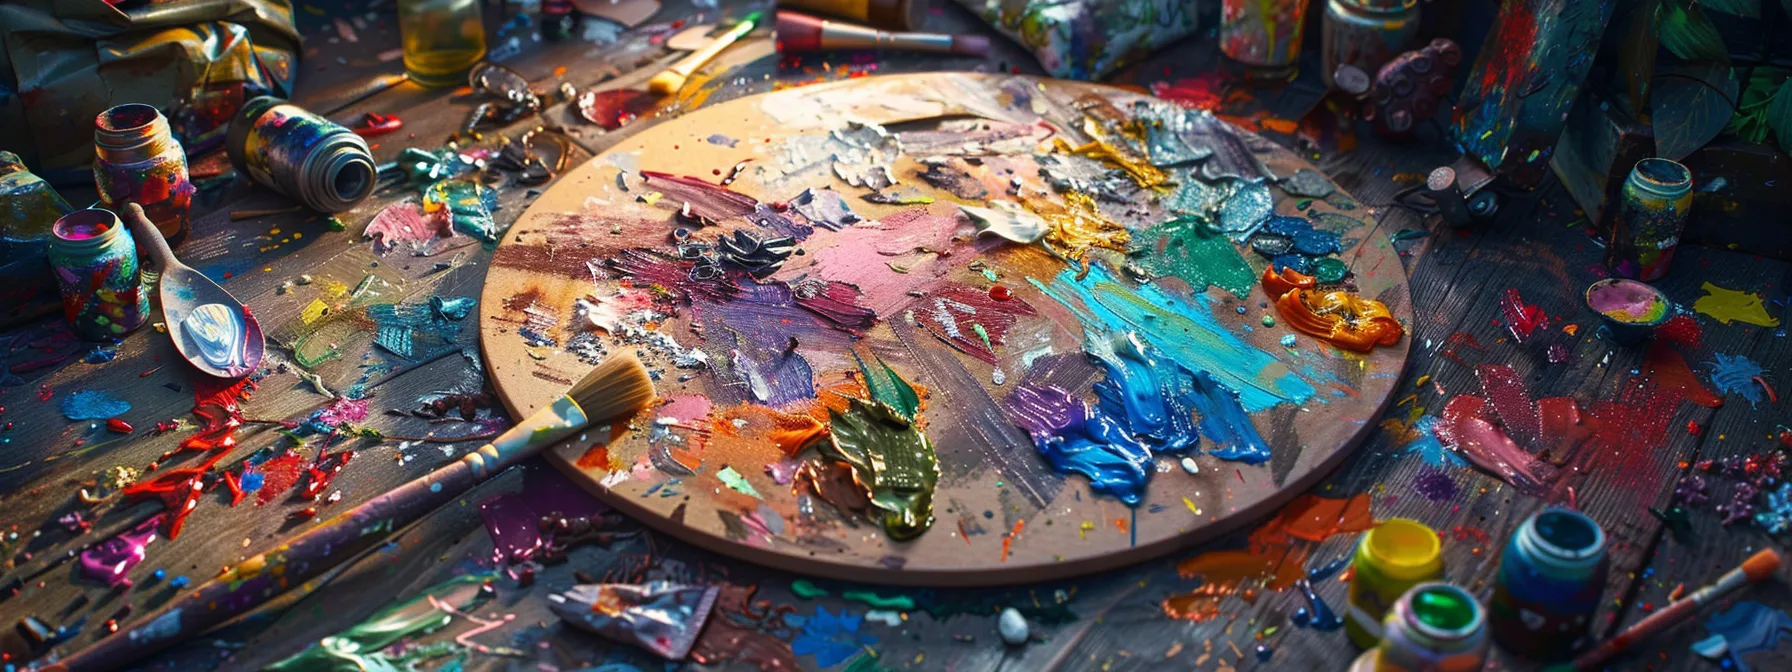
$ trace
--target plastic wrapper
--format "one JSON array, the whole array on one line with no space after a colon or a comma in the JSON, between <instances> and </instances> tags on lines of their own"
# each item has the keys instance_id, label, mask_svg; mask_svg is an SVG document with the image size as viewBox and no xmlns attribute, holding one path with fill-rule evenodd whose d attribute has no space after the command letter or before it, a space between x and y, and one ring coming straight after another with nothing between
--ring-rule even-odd
<instances>
[{"instance_id":1,"label":"plastic wrapper","mask_svg":"<svg viewBox=\"0 0 1792 672\"><path fill-rule=\"evenodd\" d=\"M669 660L682 660L688 655L712 610L720 588L656 581L643 584L587 584L549 596L551 610L571 625L616 641L641 647Z\"/></svg>"}]
</instances>

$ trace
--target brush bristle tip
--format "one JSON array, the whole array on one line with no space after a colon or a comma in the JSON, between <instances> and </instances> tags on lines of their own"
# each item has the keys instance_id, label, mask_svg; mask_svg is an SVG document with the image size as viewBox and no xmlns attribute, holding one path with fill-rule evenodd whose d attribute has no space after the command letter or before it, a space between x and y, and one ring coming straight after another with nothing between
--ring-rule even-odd
<instances>
[{"instance_id":1,"label":"brush bristle tip","mask_svg":"<svg viewBox=\"0 0 1792 672\"><path fill-rule=\"evenodd\" d=\"M631 416L649 405L655 396L652 380L645 366L633 351L623 351L611 355L573 386L567 394L593 422Z\"/></svg>"},{"instance_id":2,"label":"brush bristle tip","mask_svg":"<svg viewBox=\"0 0 1792 672\"><path fill-rule=\"evenodd\" d=\"M1782 560L1780 554L1773 549L1764 549L1742 562L1742 568L1746 576L1753 581L1759 581L1773 575L1780 567Z\"/></svg>"}]
</instances>

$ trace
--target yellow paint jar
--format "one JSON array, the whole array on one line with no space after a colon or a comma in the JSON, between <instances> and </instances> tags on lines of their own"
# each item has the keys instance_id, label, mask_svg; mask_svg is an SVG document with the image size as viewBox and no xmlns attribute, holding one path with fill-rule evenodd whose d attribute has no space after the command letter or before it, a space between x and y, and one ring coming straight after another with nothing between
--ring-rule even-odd
<instances>
[{"instance_id":1,"label":"yellow paint jar","mask_svg":"<svg viewBox=\"0 0 1792 672\"><path fill-rule=\"evenodd\" d=\"M1352 563L1353 575L1349 588L1345 628L1350 640L1360 648L1376 647L1382 636L1382 621L1390 608L1413 586L1441 578L1443 571L1440 540L1436 531L1421 523L1406 519L1390 519L1379 524L1363 536L1355 552Z\"/></svg>"}]
</instances>

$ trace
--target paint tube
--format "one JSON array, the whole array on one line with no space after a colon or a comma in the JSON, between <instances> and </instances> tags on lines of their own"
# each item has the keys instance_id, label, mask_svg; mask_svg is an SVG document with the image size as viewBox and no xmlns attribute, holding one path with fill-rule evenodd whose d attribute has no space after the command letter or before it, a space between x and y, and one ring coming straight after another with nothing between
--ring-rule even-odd
<instances>
[{"instance_id":1,"label":"paint tube","mask_svg":"<svg viewBox=\"0 0 1792 672\"><path fill-rule=\"evenodd\" d=\"M549 596L551 610L571 625L615 641L638 646L669 660L682 660L688 655L709 616L719 592L718 586L693 586L660 581L643 584L586 584Z\"/></svg>"},{"instance_id":2,"label":"paint tube","mask_svg":"<svg viewBox=\"0 0 1792 672\"><path fill-rule=\"evenodd\" d=\"M277 98L263 96L247 101L233 121L227 137L227 151L236 169L260 184L298 200L314 210L331 213L348 210L371 195L377 182L375 164L365 140L351 130Z\"/></svg>"}]
</instances>

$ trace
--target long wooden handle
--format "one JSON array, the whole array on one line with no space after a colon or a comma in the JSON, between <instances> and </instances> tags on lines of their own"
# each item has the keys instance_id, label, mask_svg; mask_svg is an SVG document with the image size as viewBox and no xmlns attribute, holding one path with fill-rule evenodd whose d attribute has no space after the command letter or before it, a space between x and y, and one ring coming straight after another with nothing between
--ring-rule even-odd
<instances>
[{"instance_id":1,"label":"long wooden handle","mask_svg":"<svg viewBox=\"0 0 1792 672\"><path fill-rule=\"evenodd\" d=\"M590 421L573 400L563 396L487 444L456 461L327 520L282 545L247 560L149 614L135 627L115 634L42 669L101 672L123 668L144 657L206 631L258 607L287 590L322 575L382 543L393 532L414 523L441 506L461 496L487 478L584 428Z\"/></svg>"},{"instance_id":2,"label":"long wooden handle","mask_svg":"<svg viewBox=\"0 0 1792 672\"><path fill-rule=\"evenodd\" d=\"M181 266L163 235L149 220L140 205L133 203L128 203L119 215L133 235L138 245L145 249L151 257L159 273L166 274L172 269Z\"/></svg>"},{"instance_id":3,"label":"long wooden handle","mask_svg":"<svg viewBox=\"0 0 1792 672\"><path fill-rule=\"evenodd\" d=\"M735 42L741 37L752 31L760 20L761 14L755 12L739 22L709 44L674 63L668 70L683 75L688 76Z\"/></svg>"}]
</instances>

